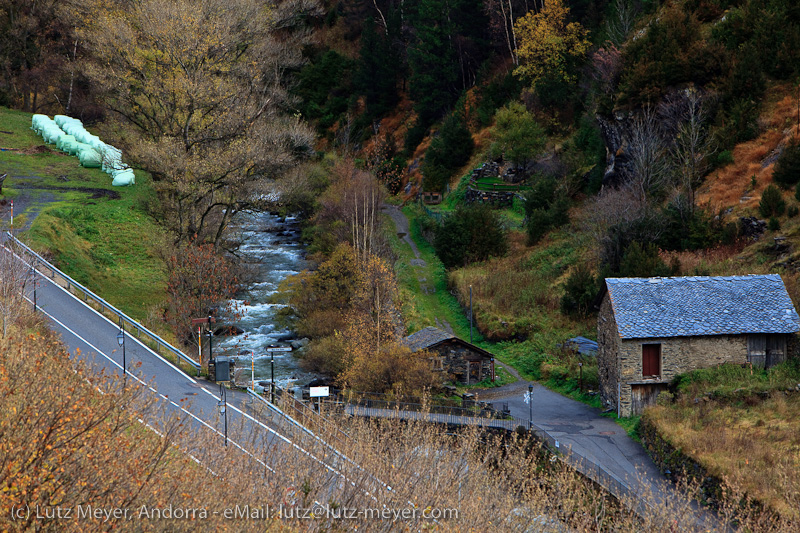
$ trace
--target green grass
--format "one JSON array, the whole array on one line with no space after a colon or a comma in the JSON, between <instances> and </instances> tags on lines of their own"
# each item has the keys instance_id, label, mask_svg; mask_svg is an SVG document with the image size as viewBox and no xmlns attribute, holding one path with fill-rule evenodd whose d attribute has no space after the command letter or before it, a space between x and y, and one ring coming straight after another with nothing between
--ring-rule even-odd
<instances>
[{"instance_id":1,"label":"green grass","mask_svg":"<svg viewBox=\"0 0 800 533\"><path fill-rule=\"evenodd\" d=\"M403 310L408 332L412 333L428 326L436 326L436 319L448 321L456 335L463 339L469 339L469 322L460 304L448 290L446 271L431 245L421 236L419 225L416 219L421 215L417 206L406 206L403 211L409 219L411 236L419 250L421 259L425 262L425 266L415 266L410 263L415 257L411 248L394 234L389 236L391 245L398 258L395 268L401 292ZM479 342L482 338L476 327L473 331L473 341Z\"/></svg>"},{"instance_id":2,"label":"green grass","mask_svg":"<svg viewBox=\"0 0 800 533\"><path fill-rule=\"evenodd\" d=\"M794 358L768 369L752 369L746 366L730 364L725 364L710 368L698 369L678 376L672 381L679 395L687 397L704 396L718 399L741 400L756 394L777 391L793 390L800 381L800 360Z\"/></svg>"},{"instance_id":3,"label":"green grass","mask_svg":"<svg viewBox=\"0 0 800 533\"><path fill-rule=\"evenodd\" d=\"M7 178L4 193L18 197L23 193L31 197L32 208L42 210L22 238L47 256L66 273L133 317L145 322L151 327L158 325L158 321L148 319L159 316L165 300L166 271L157 250L164 241L163 229L147 214L147 206L156 200L149 174L136 170L136 185L129 187L111 187L111 177L100 170L81 167L77 158L51 150L41 151L44 141L30 129L31 114L0 108L1 129L12 133L0 133L0 148L13 148L20 151L0 151L0 166L11 176L35 176L37 180L24 180L31 185L59 188L55 190L15 189L15 178ZM78 187L109 190L120 194L120 200L101 197L92 199L88 193L69 189ZM29 213L16 213L15 226L20 227Z\"/></svg>"}]
</instances>

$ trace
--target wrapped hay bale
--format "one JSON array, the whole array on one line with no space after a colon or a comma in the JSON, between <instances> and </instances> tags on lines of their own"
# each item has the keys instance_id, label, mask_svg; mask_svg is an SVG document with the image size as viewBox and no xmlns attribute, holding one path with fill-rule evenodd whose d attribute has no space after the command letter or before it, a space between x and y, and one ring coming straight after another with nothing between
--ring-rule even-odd
<instances>
[{"instance_id":1,"label":"wrapped hay bale","mask_svg":"<svg viewBox=\"0 0 800 533\"><path fill-rule=\"evenodd\" d=\"M113 176L112 186L126 186L135 184L135 175L132 169L128 168L126 169L114 171Z\"/></svg>"},{"instance_id":2,"label":"wrapped hay bale","mask_svg":"<svg viewBox=\"0 0 800 533\"><path fill-rule=\"evenodd\" d=\"M50 125L46 125L43 130L42 134L43 138L46 143L52 144L56 143L60 136L64 135L64 133L57 125L54 124Z\"/></svg>"},{"instance_id":3,"label":"wrapped hay bale","mask_svg":"<svg viewBox=\"0 0 800 533\"><path fill-rule=\"evenodd\" d=\"M73 151L76 143L74 136L64 133L58 137L56 143L56 147L63 152L69 153L69 149L68 146L72 146Z\"/></svg>"},{"instance_id":4,"label":"wrapped hay bale","mask_svg":"<svg viewBox=\"0 0 800 533\"><path fill-rule=\"evenodd\" d=\"M102 157L97 151L90 147L87 148L78 153L79 160L82 166L86 168L100 168L102 161Z\"/></svg>"}]
</instances>

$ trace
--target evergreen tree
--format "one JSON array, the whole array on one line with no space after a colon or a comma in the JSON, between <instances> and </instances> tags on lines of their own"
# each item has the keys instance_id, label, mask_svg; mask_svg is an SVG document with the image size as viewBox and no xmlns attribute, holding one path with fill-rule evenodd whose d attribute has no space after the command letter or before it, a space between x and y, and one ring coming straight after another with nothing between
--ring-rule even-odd
<instances>
[{"instance_id":1,"label":"evergreen tree","mask_svg":"<svg viewBox=\"0 0 800 533\"><path fill-rule=\"evenodd\" d=\"M426 153L422 169L425 191L443 191L453 172L467 163L474 149L474 144L471 134L467 128L463 109L450 115L444 122L439 130L438 134L433 140Z\"/></svg>"},{"instance_id":2,"label":"evergreen tree","mask_svg":"<svg viewBox=\"0 0 800 533\"><path fill-rule=\"evenodd\" d=\"M376 27L375 19L369 18L365 22L361 37L361 45L360 56L354 81L356 91L365 96L367 114L371 117L378 117L384 114L394 107L398 100L397 79L401 70L401 64L400 55L392 44L391 35L394 31L400 32L393 17L386 22L393 31L383 31L381 27ZM394 15L395 11L390 12Z\"/></svg>"},{"instance_id":3,"label":"evergreen tree","mask_svg":"<svg viewBox=\"0 0 800 533\"><path fill-rule=\"evenodd\" d=\"M458 90L458 63L453 43L453 37L459 33L452 21L450 3L446 0L420 0L414 20L417 35L408 51L409 64L411 71L409 91L421 123L429 125L445 110L451 105Z\"/></svg>"},{"instance_id":4,"label":"evergreen tree","mask_svg":"<svg viewBox=\"0 0 800 533\"><path fill-rule=\"evenodd\" d=\"M508 246L507 236L498 213L486 206L478 206L460 207L450 216L445 220L443 225L437 229L434 240L434 247L443 264L448 268L466 265L472 262L484 260L494 256L502 256L507 252Z\"/></svg>"}]
</instances>

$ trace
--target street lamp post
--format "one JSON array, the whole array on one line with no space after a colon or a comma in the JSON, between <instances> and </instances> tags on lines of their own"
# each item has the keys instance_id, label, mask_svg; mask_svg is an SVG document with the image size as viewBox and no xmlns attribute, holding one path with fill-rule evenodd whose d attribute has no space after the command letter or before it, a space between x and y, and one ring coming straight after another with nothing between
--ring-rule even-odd
<instances>
[{"instance_id":1,"label":"street lamp post","mask_svg":"<svg viewBox=\"0 0 800 533\"><path fill-rule=\"evenodd\" d=\"M529 384L529 417L529 430L532 429L532 414L533 400L532 402L533 396L532 397L533 389L533 384Z\"/></svg>"},{"instance_id":2,"label":"street lamp post","mask_svg":"<svg viewBox=\"0 0 800 533\"><path fill-rule=\"evenodd\" d=\"M125 343L125 338L124 323L120 320L120 330L116 337L119 345L122 349L123 359L123 378L126 383L127 376L126 354Z\"/></svg>"},{"instance_id":3,"label":"street lamp post","mask_svg":"<svg viewBox=\"0 0 800 533\"><path fill-rule=\"evenodd\" d=\"M213 358L213 345L212 347L213 339L213 332L209 325L209 329L207 330L207 334L209 341L209 360L210 362Z\"/></svg>"},{"instance_id":4,"label":"street lamp post","mask_svg":"<svg viewBox=\"0 0 800 533\"><path fill-rule=\"evenodd\" d=\"M579 363L579 388L581 393L583 392L582 375L582 369L583 363Z\"/></svg>"},{"instance_id":5,"label":"street lamp post","mask_svg":"<svg viewBox=\"0 0 800 533\"><path fill-rule=\"evenodd\" d=\"M35 260L31 264L31 276L33 287L33 310L35 314L37 307L36 283L36 271Z\"/></svg>"},{"instance_id":6,"label":"street lamp post","mask_svg":"<svg viewBox=\"0 0 800 533\"><path fill-rule=\"evenodd\" d=\"M270 351L271 359L271 380L270 385L271 399L271 403L275 403L274 397L275 393L274 376L274 351Z\"/></svg>"},{"instance_id":7,"label":"street lamp post","mask_svg":"<svg viewBox=\"0 0 800 533\"><path fill-rule=\"evenodd\" d=\"M224 416L224 444L227 448L228 438L227 420L226 397L226 389L224 385L220 382L220 400L218 401L218 405L220 410L220 414Z\"/></svg>"}]
</instances>

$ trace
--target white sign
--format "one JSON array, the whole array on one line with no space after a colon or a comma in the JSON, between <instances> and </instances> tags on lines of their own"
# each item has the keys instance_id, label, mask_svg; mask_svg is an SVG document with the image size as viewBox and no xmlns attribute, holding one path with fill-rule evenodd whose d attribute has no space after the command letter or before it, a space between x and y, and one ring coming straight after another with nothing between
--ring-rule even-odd
<instances>
[{"instance_id":1,"label":"white sign","mask_svg":"<svg viewBox=\"0 0 800 533\"><path fill-rule=\"evenodd\" d=\"M310 387L310 397L329 397L329 386L321 386L319 387Z\"/></svg>"},{"instance_id":2,"label":"white sign","mask_svg":"<svg viewBox=\"0 0 800 533\"><path fill-rule=\"evenodd\" d=\"M267 347L266 350L268 352L291 352L293 348L289 347Z\"/></svg>"},{"instance_id":3,"label":"white sign","mask_svg":"<svg viewBox=\"0 0 800 533\"><path fill-rule=\"evenodd\" d=\"M523 397L523 400L525 404L529 404L532 398L532 394L530 392L526 392Z\"/></svg>"}]
</instances>

